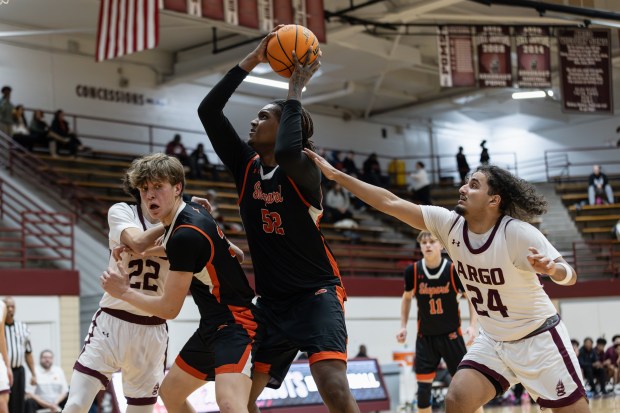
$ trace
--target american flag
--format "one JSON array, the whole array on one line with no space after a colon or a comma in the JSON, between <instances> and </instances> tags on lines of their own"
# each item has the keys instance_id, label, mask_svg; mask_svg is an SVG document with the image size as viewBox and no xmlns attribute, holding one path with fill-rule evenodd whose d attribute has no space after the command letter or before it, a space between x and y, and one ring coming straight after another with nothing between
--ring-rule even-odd
<instances>
[{"instance_id":1,"label":"american flag","mask_svg":"<svg viewBox=\"0 0 620 413\"><path fill-rule=\"evenodd\" d=\"M158 0L101 0L97 39L96 62L115 58L143 50L155 48L159 41L158 4Z\"/></svg>"}]
</instances>

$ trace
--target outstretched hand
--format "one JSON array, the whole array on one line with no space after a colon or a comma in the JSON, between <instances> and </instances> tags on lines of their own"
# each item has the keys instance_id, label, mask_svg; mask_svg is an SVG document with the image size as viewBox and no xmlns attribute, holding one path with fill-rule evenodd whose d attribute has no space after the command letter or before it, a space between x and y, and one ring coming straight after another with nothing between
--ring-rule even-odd
<instances>
[{"instance_id":1,"label":"outstretched hand","mask_svg":"<svg viewBox=\"0 0 620 413\"><path fill-rule=\"evenodd\" d=\"M202 206L210 213L211 213L213 208L209 201L205 198L194 196L192 196L191 201L191 202L196 203Z\"/></svg>"},{"instance_id":2,"label":"outstretched hand","mask_svg":"<svg viewBox=\"0 0 620 413\"><path fill-rule=\"evenodd\" d=\"M530 253L527 257L528 261L537 273L545 274L550 275L554 275L556 271L556 263L550 258L544 255L539 253L537 249L533 247L529 247L528 249Z\"/></svg>"},{"instance_id":3,"label":"outstretched hand","mask_svg":"<svg viewBox=\"0 0 620 413\"><path fill-rule=\"evenodd\" d=\"M310 159L314 161L317 166L318 166L325 177L331 180L335 179L336 176L339 171L335 168L326 160L322 157L313 151L307 148L304 148L304 152Z\"/></svg>"},{"instance_id":4,"label":"outstretched hand","mask_svg":"<svg viewBox=\"0 0 620 413\"><path fill-rule=\"evenodd\" d=\"M320 64L321 51L317 57L311 64L310 59L314 53L314 49L309 48L303 61L299 61L295 49L292 52L294 67L292 74L289 80L289 91L288 98L293 99L300 100L304 88L312 77L320 67L321 63Z\"/></svg>"},{"instance_id":5,"label":"outstretched hand","mask_svg":"<svg viewBox=\"0 0 620 413\"><path fill-rule=\"evenodd\" d=\"M130 286L128 273L123 266L119 263L116 270L110 267L100 276L100 281L103 288L108 294L115 298L122 299L123 294L129 290Z\"/></svg>"}]
</instances>

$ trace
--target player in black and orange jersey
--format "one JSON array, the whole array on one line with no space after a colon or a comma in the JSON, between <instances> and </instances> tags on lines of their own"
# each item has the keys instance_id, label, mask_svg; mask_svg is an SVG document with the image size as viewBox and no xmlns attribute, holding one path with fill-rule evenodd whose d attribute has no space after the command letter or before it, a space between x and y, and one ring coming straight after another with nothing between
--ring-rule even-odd
<instances>
[{"instance_id":1,"label":"player in black and orange jersey","mask_svg":"<svg viewBox=\"0 0 620 413\"><path fill-rule=\"evenodd\" d=\"M206 131L217 154L233 174L239 195L240 212L247 235L255 273L258 298L257 306L264 311L268 331L256 355L250 410L257 409L254 402L265 386L279 387L298 350L308 353L311 371L323 400L331 412L359 412L358 407L349 389L346 374L346 349L347 335L342 302L346 299L337 264L320 230L319 221L322 214L321 173L302 150L312 146L310 139L313 132L312 120L301 104L301 92L319 66L319 58L312 64L297 64L289 82L288 99L273 102L262 108L250 124L249 141L242 140L222 112L228 100L250 71L260 63L266 63L266 44L275 33L276 28L214 87L201 103L198 112Z\"/></svg>"},{"instance_id":2,"label":"player in black and orange jersey","mask_svg":"<svg viewBox=\"0 0 620 413\"><path fill-rule=\"evenodd\" d=\"M415 295L418 310L417 317L418 321L415 356L415 369L418 385L417 398L418 410L422 413L430 413L432 384L441 359L443 358L451 375L455 374L458 366L467 350L461 332L461 322L458 299L460 295L464 295L464 289L454 269L454 264L448 259L442 257L441 252L443 247L436 237L429 232L421 231L417 238L424 258L407 267L404 272L405 284L401 307L401 327L396 337L399 343L405 343L407 338L407 327L412 299ZM470 303L470 322L467 332L472 342L476 334L477 313Z\"/></svg>"},{"instance_id":3,"label":"player in black and orange jersey","mask_svg":"<svg viewBox=\"0 0 620 413\"><path fill-rule=\"evenodd\" d=\"M149 296L131 288L128 272L120 266L120 273L110 269L102 275L102 284L107 293L161 318L170 319L178 315L189 289L199 310L201 318L199 327L183 348L161 386L160 393L168 411L191 411L186 398L207 380L216 380L216 398L220 408L228 412L246 412L251 386L251 375L253 356L261 333L252 301L254 294L238 261L240 251L230 244L212 216L201 205L183 202L184 170L178 159L162 154L153 154L134 160L127 173L132 187L140 190L140 195L146 204L151 216L161 221L165 228L163 247L170 263L170 270L161 296Z\"/></svg>"}]
</instances>

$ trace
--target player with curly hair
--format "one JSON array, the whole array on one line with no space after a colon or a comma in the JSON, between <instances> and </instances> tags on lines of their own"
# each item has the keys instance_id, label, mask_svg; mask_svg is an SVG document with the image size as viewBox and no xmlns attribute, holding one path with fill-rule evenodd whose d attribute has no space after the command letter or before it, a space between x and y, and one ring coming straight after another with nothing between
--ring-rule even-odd
<instances>
[{"instance_id":1,"label":"player with curly hair","mask_svg":"<svg viewBox=\"0 0 620 413\"><path fill-rule=\"evenodd\" d=\"M577 274L537 228L521 220L540 215L546 211L547 203L529 183L496 166L486 165L479 167L459 190L460 196L454 212L442 207L418 205L402 199L388 191L360 181L337 170L316 153L305 150L321 169L327 178L334 180L374 208L393 216L415 228L429 231L444 245L453 262L468 297L478 315L480 334L461 362L451 382L446 400L446 412L471 413L519 381L542 408L552 408L554 412L589 412L578 359L571 349L570 337L538 277L538 273L546 274L559 285L574 285Z\"/></svg>"}]
</instances>

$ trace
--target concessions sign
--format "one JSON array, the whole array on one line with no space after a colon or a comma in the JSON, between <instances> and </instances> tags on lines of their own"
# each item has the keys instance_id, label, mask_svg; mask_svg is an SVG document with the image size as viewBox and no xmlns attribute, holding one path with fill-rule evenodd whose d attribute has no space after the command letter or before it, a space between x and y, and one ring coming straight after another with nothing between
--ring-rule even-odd
<instances>
[{"instance_id":1,"label":"concessions sign","mask_svg":"<svg viewBox=\"0 0 620 413\"><path fill-rule=\"evenodd\" d=\"M550 59L550 44L549 29L545 27L520 26L515 28L517 56L517 81L520 88L548 88L552 86L551 80Z\"/></svg>"},{"instance_id":2,"label":"concessions sign","mask_svg":"<svg viewBox=\"0 0 620 413\"><path fill-rule=\"evenodd\" d=\"M558 30L558 44L563 105L563 111L568 112L591 113L613 113L613 99L611 61L611 34L609 29L569 29Z\"/></svg>"},{"instance_id":3,"label":"concessions sign","mask_svg":"<svg viewBox=\"0 0 620 413\"><path fill-rule=\"evenodd\" d=\"M257 404L262 412L276 411L283 408L288 412L310 413L317 412L327 412L311 374L309 365L306 361L293 363L280 388L276 389L265 389L259 397ZM351 391L362 412L389 410L390 406L388 394L376 359L355 359L347 361L347 377ZM219 412L215 397L215 387L214 382L208 382L187 398L197 413ZM123 395L121 373L115 373L112 377L115 398L118 404L118 412L122 413L126 412L126 402ZM154 409L154 413L166 413L167 410L159 398Z\"/></svg>"},{"instance_id":4,"label":"concessions sign","mask_svg":"<svg viewBox=\"0 0 620 413\"><path fill-rule=\"evenodd\" d=\"M438 56L440 72L440 87L448 87L475 86L475 74L474 69L471 30L470 26L438 26Z\"/></svg>"},{"instance_id":5,"label":"concessions sign","mask_svg":"<svg viewBox=\"0 0 620 413\"><path fill-rule=\"evenodd\" d=\"M512 87L511 47L511 44L509 32L510 28L506 26L476 26L476 42L478 57L478 82L480 87Z\"/></svg>"}]
</instances>

